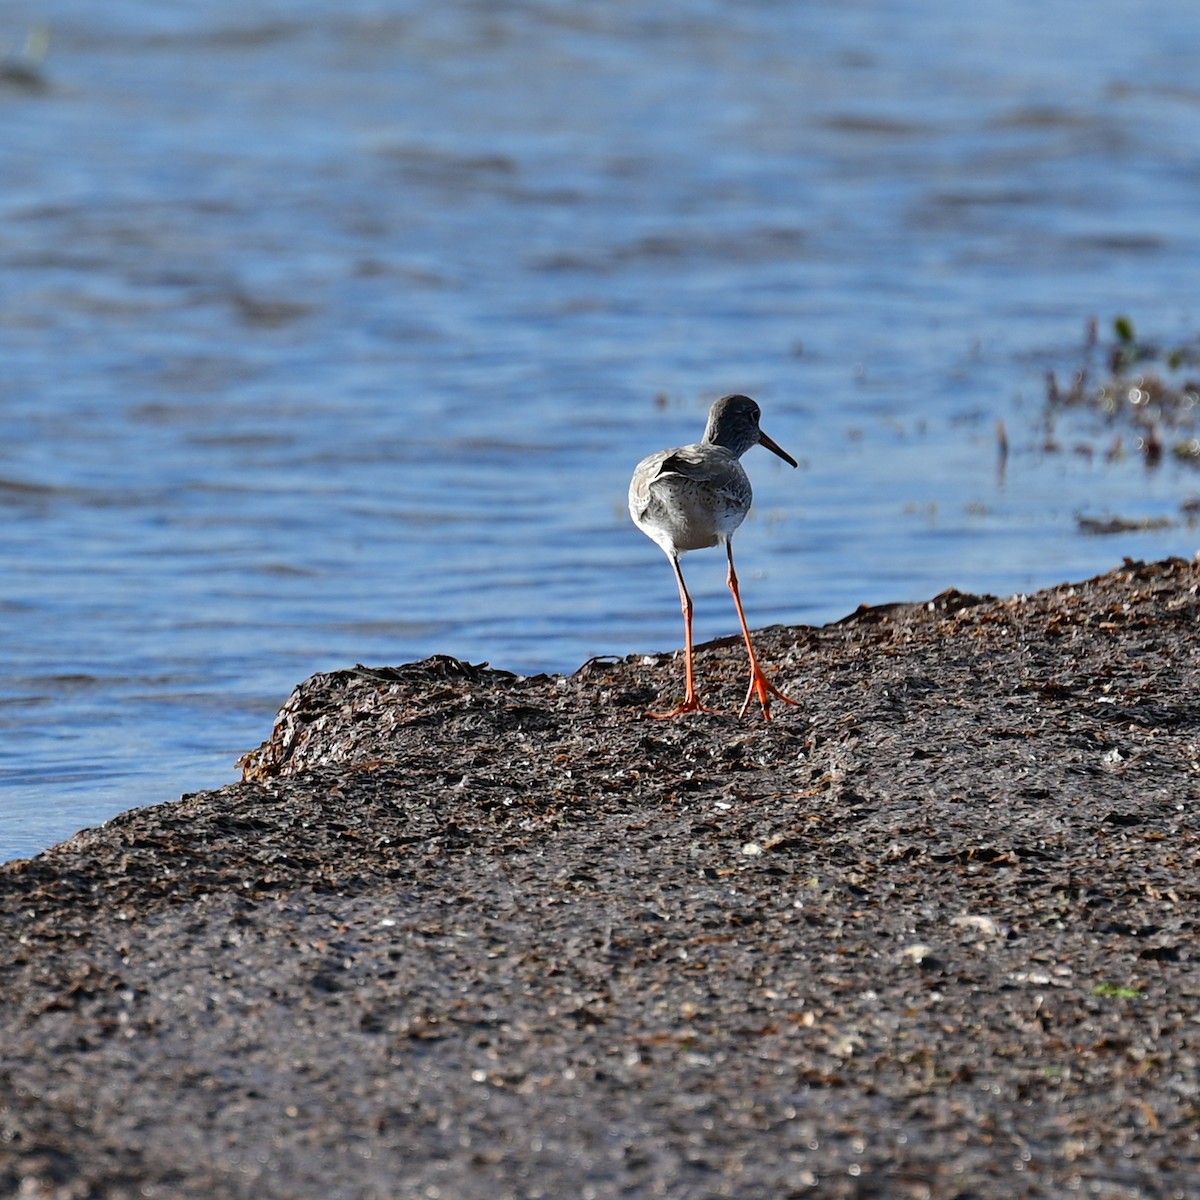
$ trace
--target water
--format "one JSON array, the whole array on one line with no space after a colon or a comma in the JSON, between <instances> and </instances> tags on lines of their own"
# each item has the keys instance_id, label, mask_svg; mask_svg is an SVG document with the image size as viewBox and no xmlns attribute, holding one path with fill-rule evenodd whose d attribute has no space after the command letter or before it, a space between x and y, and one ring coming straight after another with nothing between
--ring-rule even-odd
<instances>
[{"instance_id":1,"label":"water","mask_svg":"<svg viewBox=\"0 0 1200 1200\"><path fill-rule=\"evenodd\" d=\"M260 741L292 686L315 671L449 653L519 671L570 671L594 654L666 649L682 640L674 586L664 557L628 523L623 498L631 466L649 450L696 439L713 398L740 389L762 401L765 429L802 462L799 472L752 452L757 508L736 542L751 623L824 622L867 602L925 598L947 587L1009 593L1197 547L1179 505L1200 488L1193 469L1043 451L1043 371L1072 364L1088 317L1132 313L1141 329L1167 340L1196 332L1200 10L1190 3L1004 1L978 9L925 0L789 4L691 0L677 5L308 0L154 6L135 0L10 0L0 21L10 61L46 55L35 72L7 71L0 96L0 857L28 854L119 811L234 779L234 757ZM718 552L688 557L700 640L735 629ZM1078 515L1171 518L1166 530L1098 539L1078 532ZM998 418L1013 442L1006 477L995 471ZM1061 441L1112 439L1083 425Z\"/></svg>"}]
</instances>

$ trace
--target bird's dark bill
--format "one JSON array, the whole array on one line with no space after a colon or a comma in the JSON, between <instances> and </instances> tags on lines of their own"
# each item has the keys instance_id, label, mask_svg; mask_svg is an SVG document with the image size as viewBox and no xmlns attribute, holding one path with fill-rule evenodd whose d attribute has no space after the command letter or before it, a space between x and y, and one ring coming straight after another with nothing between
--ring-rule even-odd
<instances>
[{"instance_id":1,"label":"bird's dark bill","mask_svg":"<svg viewBox=\"0 0 1200 1200\"><path fill-rule=\"evenodd\" d=\"M797 461L766 434L760 431L759 443L790 464L794 468L798 466Z\"/></svg>"}]
</instances>

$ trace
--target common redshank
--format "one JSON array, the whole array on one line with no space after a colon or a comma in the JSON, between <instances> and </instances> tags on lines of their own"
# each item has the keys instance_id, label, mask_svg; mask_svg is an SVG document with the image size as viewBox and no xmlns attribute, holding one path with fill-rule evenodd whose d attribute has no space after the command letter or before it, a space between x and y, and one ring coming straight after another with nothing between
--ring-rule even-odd
<instances>
[{"instance_id":1,"label":"common redshank","mask_svg":"<svg viewBox=\"0 0 1200 1200\"><path fill-rule=\"evenodd\" d=\"M724 543L728 559L727 583L731 591L746 644L751 672L749 688L739 715L744 717L756 695L766 720L770 721L770 696L795 704L769 681L759 664L742 605L733 558L732 537L751 507L752 493L750 481L739 459L754 445L761 444L795 468L798 463L760 429L760 406L746 395L727 395L713 404L701 442L652 454L639 463L630 482L628 501L633 522L667 554L676 576L685 624L685 661L686 691L683 701L669 712L650 712L645 715L664 719L695 711L713 712L699 701L695 686L693 640L693 606L680 565L681 554Z\"/></svg>"}]
</instances>

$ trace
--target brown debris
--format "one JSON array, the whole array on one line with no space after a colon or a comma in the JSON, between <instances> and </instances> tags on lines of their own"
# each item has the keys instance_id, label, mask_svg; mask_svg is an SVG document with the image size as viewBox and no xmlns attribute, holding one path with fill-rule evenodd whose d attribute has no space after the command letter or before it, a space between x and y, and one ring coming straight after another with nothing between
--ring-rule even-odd
<instances>
[{"instance_id":1,"label":"brown debris","mask_svg":"<svg viewBox=\"0 0 1200 1200\"><path fill-rule=\"evenodd\" d=\"M618 1197L1192 1197L1200 1174L1200 938L1198 563L1132 564L1088 582L1006 600L947 592L930 603L871 607L826 628L772 628L759 634L763 663L802 704L766 725L758 715L641 719L681 686L674 655L592 661L573 676L524 678L451 659L314 676L287 700L271 740L243 758L244 783L127 814L35 858L0 867L0 1194L46 1197ZM728 638L698 650L705 700L732 715L744 693L744 652Z\"/></svg>"}]
</instances>

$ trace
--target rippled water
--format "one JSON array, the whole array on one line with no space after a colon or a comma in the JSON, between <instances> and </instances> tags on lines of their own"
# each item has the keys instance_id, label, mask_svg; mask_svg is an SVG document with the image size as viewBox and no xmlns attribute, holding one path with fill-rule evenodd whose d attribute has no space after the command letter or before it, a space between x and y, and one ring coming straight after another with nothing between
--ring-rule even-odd
<instances>
[{"instance_id":1,"label":"rippled water","mask_svg":"<svg viewBox=\"0 0 1200 1200\"><path fill-rule=\"evenodd\" d=\"M1197 547L1179 505L1198 489L1193 469L1043 451L1043 371L1072 363L1088 317L1126 312L1163 339L1196 331L1200 9L1189 3L859 3L510 4L308 0L177 5L17 1L0 15L7 64L0 75L0 857L28 853L125 808L232 780L235 755L262 740L290 687L316 670L449 653L517 670L572 670L590 655L670 648L682 640L674 586L664 557L628 523L623 498L631 466L652 448L694 440L716 395L746 390L762 401L765 427L803 467L751 454L758 508L737 539L751 622L825 622L867 602L926 597L949 586L1006 593ZM688 557L701 640L735 629L718 553ZM1170 517L1170 528L1100 540L1078 532L1078 515ZM996 473L996 420L1013 442L1006 477Z\"/></svg>"}]
</instances>

